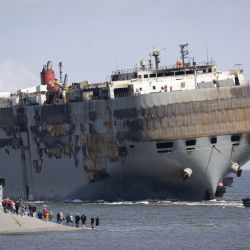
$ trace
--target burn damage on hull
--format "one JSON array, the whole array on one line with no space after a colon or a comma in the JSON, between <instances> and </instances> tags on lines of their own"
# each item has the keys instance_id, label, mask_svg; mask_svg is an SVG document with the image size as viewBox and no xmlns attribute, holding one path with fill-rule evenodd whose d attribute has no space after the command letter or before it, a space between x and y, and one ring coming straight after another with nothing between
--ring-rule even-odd
<instances>
[{"instance_id":1,"label":"burn damage on hull","mask_svg":"<svg viewBox=\"0 0 250 250\"><path fill-rule=\"evenodd\" d=\"M41 192L32 190L39 190L37 180L52 189L56 189L57 181L50 178L50 168L57 169L60 186L64 183L70 183L70 190L61 195L47 198L52 199L63 199L77 197L82 197L90 199L100 198L101 194L117 188L122 185L121 189L128 190L123 192L110 192L111 195L102 195L102 197L125 198L137 197L148 198L169 198L165 196L171 193L175 195L179 194L187 199L205 199L215 191L218 180L230 172L229 161L237 161L243 164L248 160L250 125L250 86L213 89L191 90L183 92L161 93L104 100L96 100L63 104L51 104L6 108L0 108L0 150L8 154L12 151L20 151L23 161L15 168L23 168L25 173L23 184L23 190L28 189L26 194L36 199L44 198L49 190L41 186ZM219 136L231 136L238 135L242 143L229 141L221 146L224 150L224 155L231 155L227 161L217 159L220 165L217 166L219 175L215 178L208 168L208 161L196 163L195 146L184 146L181 157L173 157L175 148L164 148L157 151L155 147L155 142L183 142L184 145L186 141ZM180 173L186 166L188 161L191 166L194 176L184 182L180 179ZM143 145L150 142L150 149L145 150L145 154L152 155L152 160L147 164L143 154L143 146L141 152L137 153L137 145ZM210 142L207 148L200 148L205 158L209 159L213 146ZM15 184L6 179L6 194L12 196L11 186ZM147 185L154 187L154 193L144 191ZM210 180L202 184L199 180L203 177ZM136 188L139 194L139 185L143 191L141 195L136 195ZM54 166L54 160L61 161L58 165ZM156 180L160 177L164 177L165 181ZM162 167L166 161L166 170ZM69 172L66 177L63 172ZM26 192L20 190L20 195ZM5 178L4 171L1 177Z\"/></svg>"}]
</instances>

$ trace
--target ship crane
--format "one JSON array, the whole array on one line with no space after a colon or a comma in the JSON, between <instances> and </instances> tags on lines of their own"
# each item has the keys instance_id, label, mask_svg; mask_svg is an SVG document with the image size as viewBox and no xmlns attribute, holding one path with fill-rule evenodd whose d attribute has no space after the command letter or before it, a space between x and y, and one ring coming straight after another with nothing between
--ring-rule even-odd
<instances>
[{"instance_id":1,"label":"ship crane","mask_svg":"<svg viewBox=\"0 0 250 250\"><path fill-rule=\"evenodd\" d=\"M166 48L153 48L151 52L149 54L150 58L149 60L150 68L152 67L151 58L152 55L155 59L155 66L156 70L158 70L159 62L160 64L160 59L159 57L162 50L166 50Z\"/></svg>"}]
</instances>

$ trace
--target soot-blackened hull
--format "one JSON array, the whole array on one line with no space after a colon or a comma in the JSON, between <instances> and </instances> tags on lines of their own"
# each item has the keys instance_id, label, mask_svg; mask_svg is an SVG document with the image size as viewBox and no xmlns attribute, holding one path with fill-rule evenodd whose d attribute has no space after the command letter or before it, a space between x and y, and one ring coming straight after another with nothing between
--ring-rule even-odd
<instances>
[{"instance_id":1,"label":"soot-blackened hull","mask_svg":"<svg viewBox=\"0 0 250 250\"><path fill-rule=\"evenodd\" d=\"M2 161L0 178L5 185L4 191L6 196L47 200L62 200L78 198L86 200L94 200L101 199L112 200L125 199L129 200L148 199L163 199L177 197L183 199L199 200L211 197L215 192L218 182L231 171L232 162L236 162L243 166L249 159L250 105L249 101L250 93L249 85L241 87L227 87L219 89L208 89L160 93L129 97L119 98L112 100L98 100L60 105L26 106L22 108L1 109L0 153ZM186 168L192 169L192 174L188 180L184 181L180 173ZM216 137L216 141L211 141L211 137ZM171 143L164 146L164 142ZM160 147L157 143L163 143Z\"/></svg>"}]
</instances>

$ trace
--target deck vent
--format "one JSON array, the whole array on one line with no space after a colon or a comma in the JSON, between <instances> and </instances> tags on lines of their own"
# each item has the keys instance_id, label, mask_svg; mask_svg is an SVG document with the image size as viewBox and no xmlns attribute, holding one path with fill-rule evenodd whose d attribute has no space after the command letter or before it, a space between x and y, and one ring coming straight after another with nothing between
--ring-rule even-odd
<instances>
[{"instance_id":1,"label":"deck vent","mask_svg":"<svg viewBox=\"0 0 250 250\"><path fill-rule=\"evenodd\" d=\"M162 142L156 143L156 147L157 149L168 148L172 148L173 146L173 142L169 141L171 142Z\"/></svg>"},{"instance_id":2,"label":"deck vent","mask_svg":"<svg viewBox=\"0 0 250 250\"><path fill-rule=\"evenodd\" d=\"M217 137L211 137L210 140L211 144L216 144L217 142Z\"/></svg>"},{"instance_id":3,"label":"deck vent","mask_svg":"<svg viewBox=\"0 0 250 250\"><path fill-rule=\"evenodd\" d=\"M187 140L186 142L186 146L195 146L196 144L196 140L195 139L193 140Z\"/></svg>"},{"instance_id":4,"label":"deck vent","mask_svg":"<svg viewBox=\"0 0 250 250\"><path fill-rule=\"evenodd\" d=\"M231 138L231 142L239 142L240 141L240 137L242 137L238 134L234 134L236 135L232 135Z\"/></svg>"},{"instance_id":5,"label":"deck vent","mask_svg":"<svg viewBox=\"0 0 250 250\"><path fill-rule=\"evenodd\" d=\"M135 145L129 145L129 148L135 148Z\"/></svg>"}]
</instances>

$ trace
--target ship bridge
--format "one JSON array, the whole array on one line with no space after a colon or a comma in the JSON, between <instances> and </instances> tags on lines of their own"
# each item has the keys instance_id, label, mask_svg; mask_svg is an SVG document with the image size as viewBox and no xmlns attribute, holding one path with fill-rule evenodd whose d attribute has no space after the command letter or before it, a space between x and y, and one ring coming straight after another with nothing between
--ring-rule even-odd
<instances>
[{"instance_id":1,"label":"ship bridge","mask_svg":"<svg viewBox=\"0 0 250 250\"><path fill-rule=\"evenodd\" d=\"M109 81L109 93L111 98L123 97L133 95L148 94L158 92L179 91L195 89L224 87L238 85L242 85L246 84L243 74L243 70L241 69L224 71L218 71L214 60L198 62L198 63L193 59L187 62L185 60L188 56L187 44L180 44L181 60L177 60L175 64L168 66L160 66L160 51L165 49L153 49L149 55L149 60L142 59L140 62L140 67L135 67L130 69L113 71ZM154 66L152 62L152 57L154 57Z\"/></svg>"}]
</instances>

